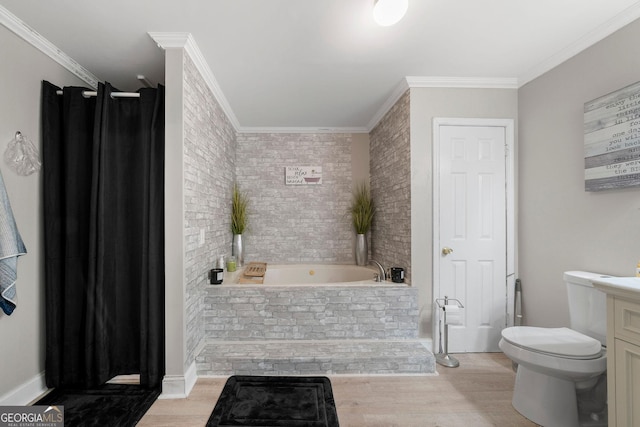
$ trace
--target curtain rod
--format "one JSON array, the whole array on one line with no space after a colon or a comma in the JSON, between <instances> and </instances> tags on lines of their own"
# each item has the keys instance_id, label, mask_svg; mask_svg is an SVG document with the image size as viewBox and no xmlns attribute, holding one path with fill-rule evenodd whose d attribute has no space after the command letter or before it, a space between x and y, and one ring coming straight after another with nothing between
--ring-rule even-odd
<instances>
[{"instance_id":1,"label":"curtain rod","mask_svg":"<svg viewBox=\"0 0 640 427\"><path fill-rule=\"evenodd\" d=\"M139 98L140 94L139 93L129 92L112 92L110 97L116 98L120 97L125 98ZM97 92L95 91L84 91L82 92L83 96L88 97L97 96ZM56 90L57 95L62 95L63 91L62 90L58 90L57 92Z\"/></svg>"}]
</instances>

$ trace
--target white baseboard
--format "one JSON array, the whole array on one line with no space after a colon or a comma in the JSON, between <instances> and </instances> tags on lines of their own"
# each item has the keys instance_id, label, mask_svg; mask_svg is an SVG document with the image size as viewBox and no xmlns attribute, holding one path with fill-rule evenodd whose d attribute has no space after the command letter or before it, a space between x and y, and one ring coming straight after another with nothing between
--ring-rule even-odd
<instances>
[{"instance_id":1,"label":"white baseboard","mask_svg":"<svg viewBox=\"0 0 640 427\"><path fill-rule=\"evenodd\" d=\"M178 399L187 397L193 388L197 380L197 375L196 364L194 360L187 370L184 375L165 375L162 385L162 392L158 399Z\"/></svg>"},{"instance_id":2,"label":"white baseboard","mask_svg":"<svg viewBox=\"0 0 640 427\"><path fill-rule=\"evenodd\" d=\"M48 391L45 380L45 373L43 371L24 383L6 393L0 397L0 406L9 406L13 405L22 406L30 404ZM185 398L189 395L197 380L197 372L195 360L189 367L184 375L166 375L163 380L162 389L162 394L158 397L161 399L172 399Z\"/></svg>"},{"instance_id":3,"label":"white baseboard","mask_svg":"<svg viewBox=\"0 0 640 427\"><path fill-rule=\"evenodd\" d=\"M14 405L19 406L27 405L37 399L48 390L45 380L45 374L44 371L35 376L31 379L5 394L0 397L0 406Z\"/></svg>"}]
</instances>

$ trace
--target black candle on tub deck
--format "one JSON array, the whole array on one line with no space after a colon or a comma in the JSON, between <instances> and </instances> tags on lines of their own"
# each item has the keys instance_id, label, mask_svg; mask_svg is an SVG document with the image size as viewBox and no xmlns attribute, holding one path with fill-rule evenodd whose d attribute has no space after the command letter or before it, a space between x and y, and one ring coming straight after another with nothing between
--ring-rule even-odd
<instances>
[{"instance_id":1,"label":"black candle on tub deck","mask_svg":"<svg viewBox=\"0 0 640 427\"><path fill-rule=\"evenodd\" d=\"M403 283L404 281L404 269L399 267L392 267L390 268L391 274L391 278L392 282L397 283Z\"/></svg>"},{"instance_id":2,"label":"black candle on tub deck","mask_svg":"<svg viewBox=\"0 0 640 427\"><path fill-rule=\"evenodd\" d=\"M223 278L224 272L222 268L215 268L210 270L209 275L210 283L213 284L220 284L223 282Z\"/></svg>"}]
</instances>

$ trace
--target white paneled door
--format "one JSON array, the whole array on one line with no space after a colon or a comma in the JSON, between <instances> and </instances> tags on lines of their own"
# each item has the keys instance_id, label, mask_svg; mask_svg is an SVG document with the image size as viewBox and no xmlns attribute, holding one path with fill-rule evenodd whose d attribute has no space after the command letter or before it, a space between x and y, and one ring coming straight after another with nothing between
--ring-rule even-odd
<instances>
[{"instance_id":1,"label":"white paneled door","mask_svg":"<svg viewBox=\"0 0 640 427\"><path fill-rule=\"evenodd\" d=\"M434 294L442 299L446 296L459 299L465 308L458 314L460 325L449 325L448 352L499 352L498 344L502 330L507 324L507 159L506 128L501 126L440 125L435 143L439 145L434 151L438 156L437 184L439 188L434 192L435 214L439 219L439 228L434 231L434 245L437 273Z\"/></svg>"}]
</instances>

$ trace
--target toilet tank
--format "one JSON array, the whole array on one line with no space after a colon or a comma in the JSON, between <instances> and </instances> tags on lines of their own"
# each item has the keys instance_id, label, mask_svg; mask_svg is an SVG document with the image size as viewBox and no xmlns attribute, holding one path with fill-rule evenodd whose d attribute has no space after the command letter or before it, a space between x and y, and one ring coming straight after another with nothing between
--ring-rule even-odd
<instances>
[{"instance_id":1,"label":"toilet tank","mask_svg":"<svg viewBox=\"0 0 640 427\"><path fill-rule=\"evenodd\" d=\"M575 330L600 341L602 345L606 345L606 294L593 286L592 281L599 278L611 277L611 276L595 273L576 271L564 272L564 280L567 288L571 329Z\"/></svg>"}]
</instances>

